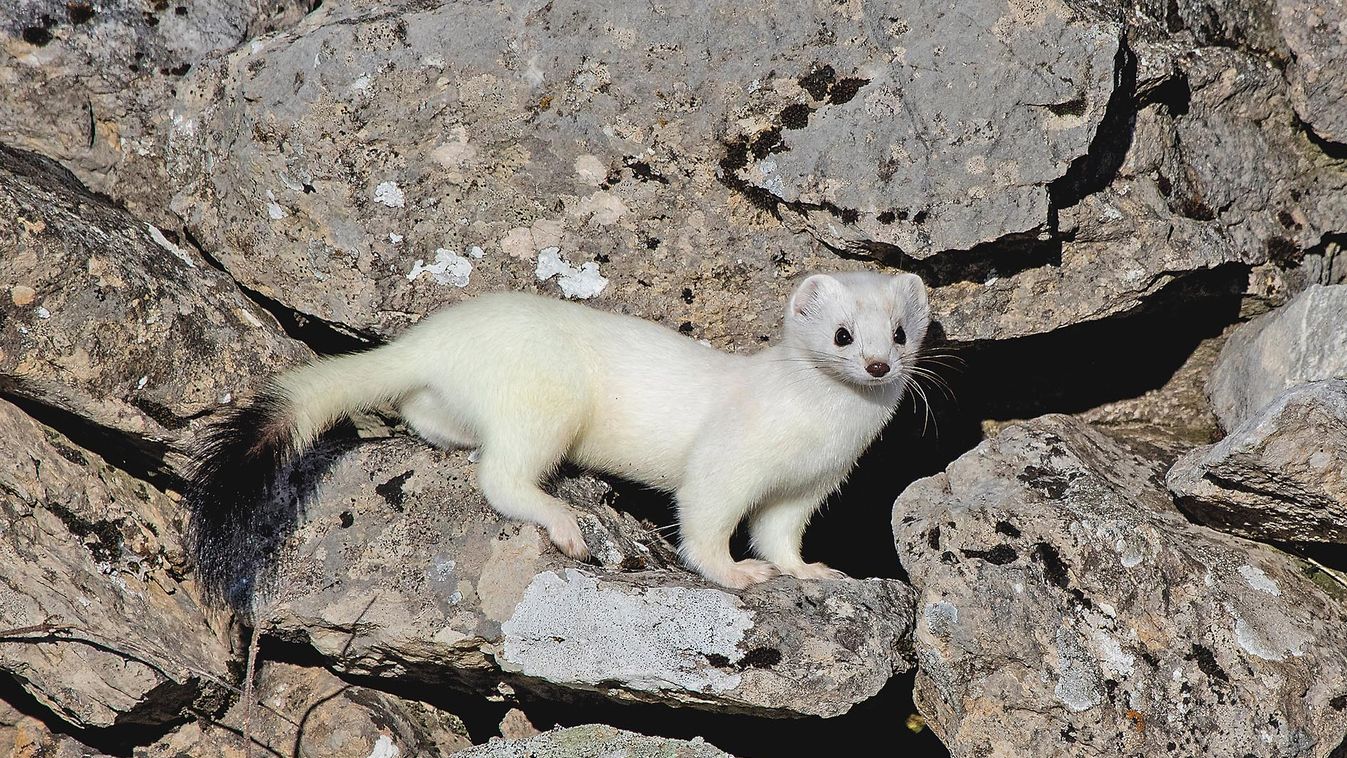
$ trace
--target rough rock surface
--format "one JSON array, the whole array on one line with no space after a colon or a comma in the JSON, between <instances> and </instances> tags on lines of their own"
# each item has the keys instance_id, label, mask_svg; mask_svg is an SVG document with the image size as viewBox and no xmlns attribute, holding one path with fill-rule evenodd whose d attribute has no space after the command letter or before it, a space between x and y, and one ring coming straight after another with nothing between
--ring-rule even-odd
<instances>
[{"instance_id":1,"label":"rough rock surface","mask_svg":"<svg viewBox=\"0 0 1347 758\"><path fill-rule=\"evenodd\" d=\"M495 740L459 753L464 758L590 758L594 756L609 756L627 758L733 758L729 754L699 740L685 741L647 736L602 725L585 725L549 731L523 740Z\"/></svg>"},{"instance_id":2,"label":"rough rock surface","mask_svg":"<svg viewBox=\"0 0 1347 758\"><path fill-rule=\"evenodd\" d=\"M235 283L201 258L80 186L70 175L47 159L0 146L0 216L11 221L0 237L0 392L67 412L135 444L145 464L178 468L184 459L171 448L191 421L230 399L277 367L312 355L303 345L285 337L269 314L244 296Z\"/></svg>"},{"instance_id":3,"label":"rough rock surface","mask_svg":"<svg viewBox=\"0 0 1347 758\"><path fill-rule=\"evenodd\" d=\"M1347 378L1347 285L1310 286L1284 307L1259 317L1235 332L1224 347L1208 382L1208 391L1214 411L1225 429L1234 430L1255 415L1285 389L1301 383L1334 378Z\"/></svg>"},{"instance_id":4,"label":"rough rock surface","mask_svg":"<svg viewBox=\"0 0 1347 758\"><path fill-rule=\"evenodd\" d=\"M480 498L464 455L441 453L415 440L397 439L362 445L332 460L309 507L309 521L299 527L293 553L279 565L273 599L256 610L269 634L311 645L338 668L351 673L434 682L453 680L457 670L513 675L523 681L600 692L610 697L776 715L837 715L878 692L894 673L909 669L910 589L897 580L801 582L784 577L739 593L715 587L682 569L672 568L669 548L650 529L602 504L607 488L588 478L564 482L563 495L586 510L581 524L600 565L580 565L562 557L538 528L502 520Z\"/></svg>"},{"instance_id":5,"label":"rough rock surface","mask_svg":"<svg viewBox=\"0 0 1347 758\"><path fill-rule=\"evenodd\" d=\"M1288 389L1217 444L1193 450L1175 463L1166 480L1185 512L1215 528L1260 540L1327 542L1347 542L1347 380L1330 380L1299 385Z\"/></svg>"},{"instance_id":6,"label":"rough rock surface","mask_svg":"<svg viewBox=\"0 0 1347 758\"><path fill-rule=\"evenodd\" d=\"M460 719L426 704L376 690L347 683L323 669L269 661L259 670L255 684L256 706L252 709L250 729L256 755L259 750L281 755L322 756L333 758L392 758L422 755L445 756L472 746ZM135 753L140 758L240 758L245 754L242 738L244 718L242 703L236 703L224 717L214 722L197 721L181 727L163 739Z\"/></svg>"},{"instance_id":7,"label":"rough rock surface","mask_svg":"<svg viewBox=\"0 0 1347 758\"><path fill-rule=\"evenodd\" d=\"M1174 507L1144 444L1134 449L1067 417L1048 416L1006 429L951 464L945 472L912 484L894 504L894 527L901 559L920 595L915 642L919 664L915 702L954 755L1053 755L1069 744L1072 755L1154 754L1244 756L1254 744L1273 755L1332 755L1347 735L1347 632L1344 606L1303 576L1294 562L1273 549L1190 524Z\"/></svg>"},{"instance_id":8,"label":"rough rock surface","mask_svg":"<svg viewBox=\"0 0 1347 758\"><path fill-rule=\"evenodd\" d=\"M220 702L232 657L224 619L203 609L190 583L180 581L185 561L170 516L177 508L164 494L112 467L51 429L43 427L11 405L0 400L0 434L5 453L0 468L0 656L0 669L63 720L80 727L170 723L188 706L212 707Z\"/></svg>"},{"instance_id":9,"label":"rough rock surface","mask_svg":"<svg viewBox=\"0 0 1347 758\"><path fill-rule=\"evenodd\" d=\"M214 0L191 2L124 0L16 0L0 8L0 114L0 139L10 146L34 150L61 162L94 189L113 193L157 221L166 216L163 140L174 86L204 55L232 48L258 34L292 25L309 8L309 0Z\"/></svg>"},{"instance_id":10,"label":"rough rock surface","mask_svg":"<svg viewBox=\"0 0 1347 758\"><path fill-rule=\"evenodd\" d=\"M1299 116L1318 137L1347 149L1347 29L1342 22L1347 16L1347 5L1341 0L1277 0L1276 5L1276 20L1290 52L1291 62L1287 71L1291 95Z\"/></svg>"}]
</instances>

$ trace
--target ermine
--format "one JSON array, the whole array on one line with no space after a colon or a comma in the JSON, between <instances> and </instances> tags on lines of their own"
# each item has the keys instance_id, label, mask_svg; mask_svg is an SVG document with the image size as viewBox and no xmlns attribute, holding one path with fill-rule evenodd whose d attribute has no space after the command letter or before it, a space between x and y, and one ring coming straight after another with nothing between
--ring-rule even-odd
<instances>
[{"instance_id":1,"label":"ermine","mask_svg":"<svg viewBox=\"0 0 1347 758\"><path fill-rule=\"evenodd\" d=\"M926 290L918 276L824 272L804 279L790 296L780 342L748 356L724 353L655 323L538 295L511 293L484 294L429 315L385 347L319 360L274 377L251 406L237 410L207 431L188 493L190 526L201 562L210 562L214 532L237 525L258 504L239 501L263 489L237 480L243 470L268 475L305 450L330 426L352 413L391 401L414 432L441 448L478 448L477 483L489 504L504 517L539 524L563 553L579 561L589 557L574 510L541 487L562 460L669 492L676 498L680 554L689 567L722 586L740 589L782 573L805 579L836 578L844 574L801 557L801 540L808 521L890 419L911 380L930 318ZM755 559L735 561L729 549L730 537L746 517Z\"/></svg>"}]
</instances>

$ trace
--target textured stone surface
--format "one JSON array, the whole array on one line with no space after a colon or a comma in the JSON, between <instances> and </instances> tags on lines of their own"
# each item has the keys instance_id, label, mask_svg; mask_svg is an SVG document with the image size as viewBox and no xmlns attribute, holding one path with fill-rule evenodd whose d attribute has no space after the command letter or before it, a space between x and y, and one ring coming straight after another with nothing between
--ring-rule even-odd
<instances>
[{"instance_id":1,"label":"textured stone surface","mask_svg":"<svg viewBox=\"0 0 1347 758\"><path fill-rule=\"evenodd\" d=\"M1347 378L1347 285L1310 286L1281 309L1264 315L1235 331L1224 347L1208 382L1208 392L1214 410L1224 429L1234 430L1255 415L1285 389L1300 383L1333 378Z\"/></svg>"},{"instance_id":2,"label":"textured stone surface","mask_svg":"<svg viewBox=\"0 0 1347 758\"><path fill-rule=\"evenodd\" d=\"M1299 385L1288 389L1217 444L1191 451L1177 462L1167 475L1167 483L1187 513L1216 528L1256 539L1284 541L1347 542L1347 380L1330 380Z\"/></svg>"},{"instance_id":3,"label":"textured stone surface","mask_svg":"<svg viewBox=\"0 0 1347 758\"><path fill-rule=\"evenodd\" d=\"M1291 62L1287 70L1291 96L1298 114L1320 138L1336 143L1347 150L1347 26L1343 22L1347 17L1347 5L1341 0L1277 0L1276 7L1277 25L1290 51Z\"/></svg>"},{"instance_id":4,"label":"textured stone surface","mask_svg":"<svg viewBox=\"0 0 1347 758\"><path fill-rule=\"evenodd\" d=\"M321 480L289 557L281 564L273 602L259 608L271 634L312 645L338 668L352 673L435 682L455 679L455 669L510 673L528 681L601 692L609 697L778 715L837 715L878 692L893 674L909 667L906 638L910 630L910 590L898 580L799 581L783 577L737 594L712 586L673 564L670 549L646 526L601 504L607 488L590 479L567 480L561 494L586 510L581 525L600 566L567 561L535 526L504 521L488 508L476 490L463 455L440 453L410 439L368 443L336 459Z\"/></svg>"},{"instance_id":5,"label":"textured stone surface","mask_svg":"<svg viewBox=\"0 0 1347 758\"><path fill-rule=\"evenodd\" d=\"M0 6L0 125L0 142L39 152L61 162L94 189L112 192L157 222L166 218L167 178L164 168L162 138L175 85L204 55L232 48L252 36L291 25L308 9L309 0L215 0L149 3L138 0L17 0Z\"/></svg>"},{"instance_id":6,"label":"textured stone surface","mask_svg":"<svg viewBox=\"0 0 1347 758\"><path fill-rule=\"evenodd\" d=\"M187 706L212 707L220 702L231 654L224 620L202 608L190 583L180 582L185 560L170 516L176 507L165 495L115 469L52 430L38 424L11 405L0 400L0 434L5 453L0 468L0 640L0 669L60 718L79 727L170 723Z\"/></svg>"},{"instance_id":7,"label":"textured stone surface","mask_svg":"<svg viewBox=\"0 0 1347 758\"><path fill-rule=\"evenodd\" d=\"M256 706L252 709L250 731L254 744L253 754L269 750L271 754L341 758L393 758L422 755L445 756L472 746L461 719L426 704L365 687L348 684L322 668L303 667L286 663L268 662L259 670L255 686ZM242 736L244 717L242 703L236 703L219 721L189 723L155 743L136 752L138 758L242 758L245 754Z\"/></svg>"},{"instance_id":8,"label":"textured stone surface","mask_svg":"<svg viewBox=\"0 0 1347 758\"><path fill-rule=\"evenodd\" d=\"M181 466L183 457L171 449L189 423L280 366L312 355L306 347L285 337L269 314L247 299L230 279L147 224L138 221L82 188L69 174L47 160L0 146L0 217L10 220L0 237L0 391L73 414L132 440L150 465Z\"/></svg>"},{"instance_id":9,"label":"textured stone surface","mask_svg":"<svg viewBox=\"0 0 1347 758\"><path fill-rule=\"evenodd\" d=\"M1306 578L1291 559L1269 548L1190 524L1174 507L1145 444L1123 444L1065 416L1048 416L1004 430L952 463L945 472L912 484L894 504L894 525L900 557L919 593L915 642L919 663L915 702L954 756L1055 754L1067 743L1073 755L1155 754L1244 756L1254 744L1271 755L1327 756L1342 744L1347 728L1347 629L1343 604Z\"/></svg>"},{"instance_id":10,"label":"textured stone surface","mask_svg":"<svg viewBox=\"0 0 1347 758\"><path fill-rule=\"evenodd\" d=\"M729 754L699 740L687 741L647 736L603 725L585 725L549 731L523 740L495 740L459 753L463 758L590 758L594 756L609 756L627 758L728 758Z\"/></svg>"}]
</instances>

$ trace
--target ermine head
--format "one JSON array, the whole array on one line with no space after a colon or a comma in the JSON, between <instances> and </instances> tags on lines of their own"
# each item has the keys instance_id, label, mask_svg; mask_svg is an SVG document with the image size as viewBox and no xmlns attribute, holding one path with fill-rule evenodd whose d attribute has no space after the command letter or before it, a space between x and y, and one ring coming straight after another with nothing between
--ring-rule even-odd
<instances>
[{"instance_id":1,"label":"ermine head","mask_svg":"<svg viewBox=\"0 0 1347 758\"><path fill-rule=\"evenodd\" d=\"M791 297L785 321L785 343L808 362L836 379L859 386L880 386L904 380L915 361L929 324L929 309L925 285L913 274L888 275L866 272L814 274L802 282Z\"/></svg>"}]
</instances>

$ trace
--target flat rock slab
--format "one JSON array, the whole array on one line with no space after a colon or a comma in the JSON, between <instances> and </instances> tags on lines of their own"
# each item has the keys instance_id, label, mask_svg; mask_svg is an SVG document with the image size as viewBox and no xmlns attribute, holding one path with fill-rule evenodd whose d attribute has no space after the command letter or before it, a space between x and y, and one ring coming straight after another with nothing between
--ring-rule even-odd
<instances>
[{"instance_id":1,"label":"flat rock slab","mask_svg":"<svg viewBox=\"0 0 1347 758\"><path fill-rule=\"evenodd\" d=\"M595 756L608 756L626 758L734 758L728 754L698 739L688 741L647 736L604 725L595 724L556 729L528 738L516 740L497 740L457 753L462 758L591 758Z\"/></svg>"},{"instance_id":2,"label":"flat rock slab","mask_svg":"<svg viewBox=\"0 0 1347 758\"><path fill-rule=\"evenodd\" d=\"M112 432L142 452L143 464L180 468L186 460L173 448L192 420L225 402L275 368L311 356L309 349L286 337L269 314L247 299L228 277L153 228L87 191L67 172L47 159L0 146L0 217L12 220L0 240L0 391L81 417L81 423Z\"/></svg>"},{"instance_id":3,"label":"flat rock slab","mask_svg":"<svg viewBox=\"0 0 1347 758\"><path fill-rule=\"evenodd\" d=\"M912 484L895 502L894 527L900 557L919 593L915 642L919 664L915 703L954 756L1017 755L1174 755L1245 756L1253 746L1271 755L1328 756L1341 748L1347 728L1347 606L1305 577L1296 562L1273 549L1191 524L1175 509L1145 444L1124 444L1068 417L1048 416L1009 427L952 463L945 472Z\"/></svg>"},{"instance_id":4,"label":"flat rock slab","mask_svg":"<svg viewBox=\"0 0 1347 758\"><path fill-rule=\"evenodd\" d=\"M1347 378L1347 285L1311 285L1283 307L1259 317L1235 331L1225 345L1208 382L1208 392L1214 410L1224 429L1234 430L1256 415L1285 389L1302 383L1335 378Z\"/></svg>"},{"instance_id":5,"label":"flat rock slab","mask_svg":"<svg viewBox=\"0 0 1347 758\"><path fill-rule=\"evenodd\" d=\"M673 565L673 552L650 528L603 505L608 487L586 477L561 482L561 495L584 510L582 529L600 565L583 565L565 559L536 527L505 521L488 508L472 483L472 467L461 454L444 454L409 438L367 443L332 459L317 483L317 497L308 506L309 515L269 583L273 600L257 606L270 634L311 645L341 671L430 682L452 681L476 674L507 675L522 684L598 692L613 698L775 715L837 715L877 693L893 674L909 668L910 588L896 580L799 581L784 577L739 593L716 587Z\"/></svg>"},{"instance_id":6,"label":"flat rock slab","mask_svg":"<svg viewBox=\"0 0 1347 758\"><path fill-rule=\"evenodd\" d=\"M135 724L160 725L178 720L184 707L216 708L226 695L232 656L225 618L202 607L190 582L182 582L184 558L172 517L178 506L164 494L112 467L51 429L41 426L10 404L0 401L0 436L6 451L0 463L0 669L62 720L79 727L98 728Z\"/></svg>"},{"instance_id":7,"label":"flat rock slab","mask_svg":"<svg viewBox=\"0 0 1347 758\"><path fill-rule=\"evenodd\" d=\"M460 718L421 702L346 682L324 669L269 660L259 667L254 688L256 704L249 715L254 754L265 751L272 755L321 756L328 758L398 758L402 756L446 756L472 746ZM242 733L245 717L243 705L237 702L218 720L199 720L179 728L161 740L136 751L137 758L238 758L245 755Z\"/></svg>"},{"instance_id":8,"label":"flat rock slab","mask_svg":"<svg viewBox=\"0 0 1347 758\"><path fill-rule=\"evenodd\" d=\"M1285 391L1219 443L1191 451L1178 460L1167 475L1167 484L1188 514L1210 526L1254 539L1284 541L1347 542L1347 380L1329 380L1295 386Z\"/></svg>"}]
</instances>

